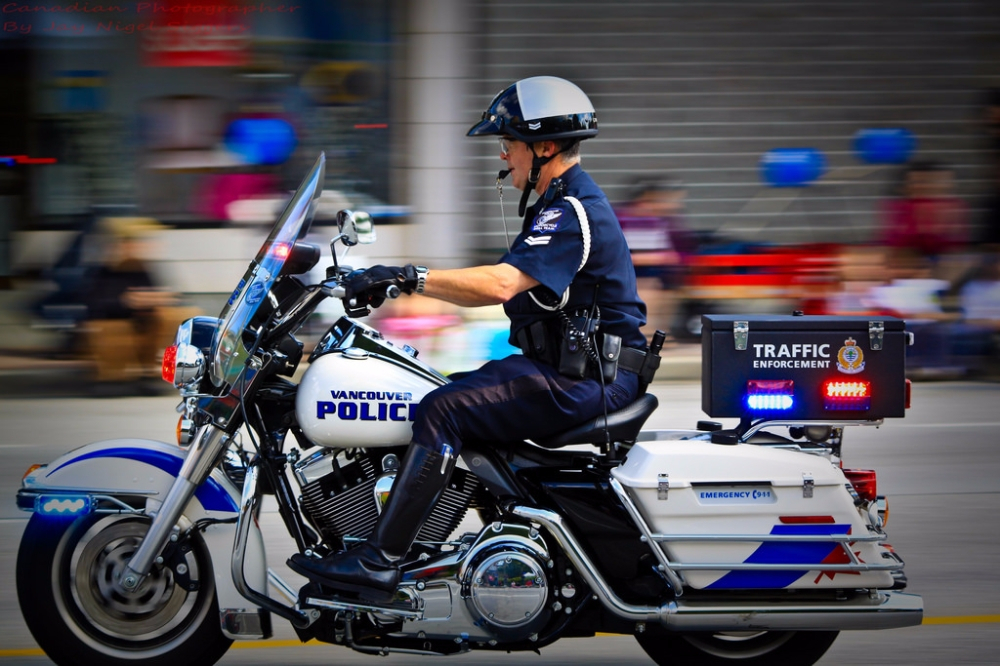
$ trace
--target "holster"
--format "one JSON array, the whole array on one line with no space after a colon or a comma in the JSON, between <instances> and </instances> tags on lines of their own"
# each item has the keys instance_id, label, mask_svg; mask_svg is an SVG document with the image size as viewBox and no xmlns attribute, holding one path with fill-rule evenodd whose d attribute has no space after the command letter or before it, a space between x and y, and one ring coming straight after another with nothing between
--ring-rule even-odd
<instances>
[{"instance_id":1,"label":"holster","mask_svg":"<svg viewBox=\"0 0 1000 666\"><path fill-rule=\"evenodd\" d=\"M555 338L549 331L549 327L542 321L536 321L531 324L518 330L515 336L516 341L523 354L530 359L539 361L558 368L558 348Z\"/></svg>"}]
</instances>

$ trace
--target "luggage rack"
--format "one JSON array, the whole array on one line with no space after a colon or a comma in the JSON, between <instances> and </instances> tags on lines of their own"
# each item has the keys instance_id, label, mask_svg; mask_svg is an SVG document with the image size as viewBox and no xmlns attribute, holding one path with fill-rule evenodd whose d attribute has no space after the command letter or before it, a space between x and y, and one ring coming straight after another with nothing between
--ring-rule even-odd
<instances>
[{"instance_id":1,"label":"luggage rack","mask_svg":"<svg viewBox=\"0 0 1000 666\"><path fill-rule=\"evenodd\" d=\"M765 419L766 420L751 421L743 420L734 431L738 434L740 442L748 442L753 435L768 427L808 427L812 426L827 427L834 429L839 429L845 426L857 425L862 426L873 426L877 427L883 425L885 419L863 420L805 420L799 419L795 420Z\"/></svg>"},{"instance_id":2,"label":"luggage rack","mask_svg":"<svg viewBox=\"0 0 1000 666\"><path fill-rule=\"evenodd\" d=\"M747 443L753 444L770 445L775 443L752 442L752 438L767 428L776 427L803 428L801 436L805 436L811 446L824 448L839 458L842 443L843 427L856 425L878 427L884 423L884 419L826 420L778 419L763 419L754 421L743 418L738 425L731 429L719 429L711 431L710 440L714 444L731 445ZM816 428L829 428L822 439L814 439L808 436L807 429L811 427ZM794 440L787 440L788 445L801 446L801 442ZM810 446L802 450L811 450Z\"/></svg>"},{"instance_id":3,"label":"luggage rack","mask_svg":"<svg viewBox=\"0 0 1000 666\"><path fill-rule=\"evenodd\" d=\"M889 564L875 564L862 562L847 545L852 543L885 541L888 537L883 533L868 535L832 534L828 535L786 535L764 534L725 535L713 534L660 534L652 532L624 487L616 478L610 478L610 485L641 532L641 540L648 544L659 562L658 570L668 581L677 596L683 595L683 580L680 571L815 571L819 570L840 573L857 573L875 571L900 571L903 565L899 561ZM786 563L774 564L737 562L719 563L679 563L671 562L663 548L653 546L662 543L696 542L834 542L839 544L849 559L849 563L841 564L803 563Z\"/></svg>"}]
</instances>

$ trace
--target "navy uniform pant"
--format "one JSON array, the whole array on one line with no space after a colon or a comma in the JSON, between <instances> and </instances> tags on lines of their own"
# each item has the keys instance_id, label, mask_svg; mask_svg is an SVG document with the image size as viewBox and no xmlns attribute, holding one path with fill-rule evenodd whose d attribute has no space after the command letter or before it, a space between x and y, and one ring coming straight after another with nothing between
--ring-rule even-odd
<instances>
[{"instance_id":1,"label":"navy uniform pant","mask_svg":"<svg viewBox=\"0 0 1000 666\"><path fill-rule=\"evenodd\" d=\"M464 441L500 442L549 437L605 413L605 398L608 413L621 409L635 400L639 394L637 375L619 369L615 382L602 388L600 381L589 379L577 380L560 375L555 368L519 355L513 355L503 359L489 362L478 370L455 376L453 381L428 393L417 407L413 428L413 442L434 452L445 452L448 445L457 455Z\"/></svg>"}]
</instances>

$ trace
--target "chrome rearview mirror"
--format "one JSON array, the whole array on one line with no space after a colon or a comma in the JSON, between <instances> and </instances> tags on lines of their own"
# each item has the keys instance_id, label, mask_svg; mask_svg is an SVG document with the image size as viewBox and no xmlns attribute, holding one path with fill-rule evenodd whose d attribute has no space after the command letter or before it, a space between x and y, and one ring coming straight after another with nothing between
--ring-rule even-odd
<instances>
[{"instance_id":1,"label":"chrome rearview mirror","mask_svg":"<svg viewBox=\"0 0 1000 666\"><path fill-rule=\"evenodd\" d=\"M339 239L343 241L344 245L350 247L360 244L370 244L376 241L376 235L372 218L367 212L359 211L342 210L338 212L336 220L340 233Z\"/></svg>"},{"instance_id":2,"label":"chrome rearview mirror","mask_svg":"<svg viewBox=\"0 0 1000 666\"><path fill-rule=\"evenodd\" d=\"M370 214L360 211L355 213L355 227L359 244L373 244L376 240L376 235L374 222Z\"/></svg>"}]
</instances>

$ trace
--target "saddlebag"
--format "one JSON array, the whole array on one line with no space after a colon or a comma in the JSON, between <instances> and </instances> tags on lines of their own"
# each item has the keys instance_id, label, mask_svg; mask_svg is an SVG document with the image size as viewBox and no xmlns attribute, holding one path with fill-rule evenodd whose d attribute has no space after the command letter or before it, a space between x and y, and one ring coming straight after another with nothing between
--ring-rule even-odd
<instances>
[{"instance_id":1,"label":"saddlebag","mask_svg":"<svg viewBox=\"0 0 1000 666\"><path fill-rule=\"evenodd\" d=\"M893 584L892 571L903 566L882 544L885 535L872 530L845 488L845 477L832 462L821 456L749 444L723 445L710 443L703 432L657 431L631 448L624 463L611 472L635 504L649 532L648 539L661 547L671 569L691 588L711 590L731 589L758 590L777 589L886 588Z\"/></svg>"}]
</instances>

